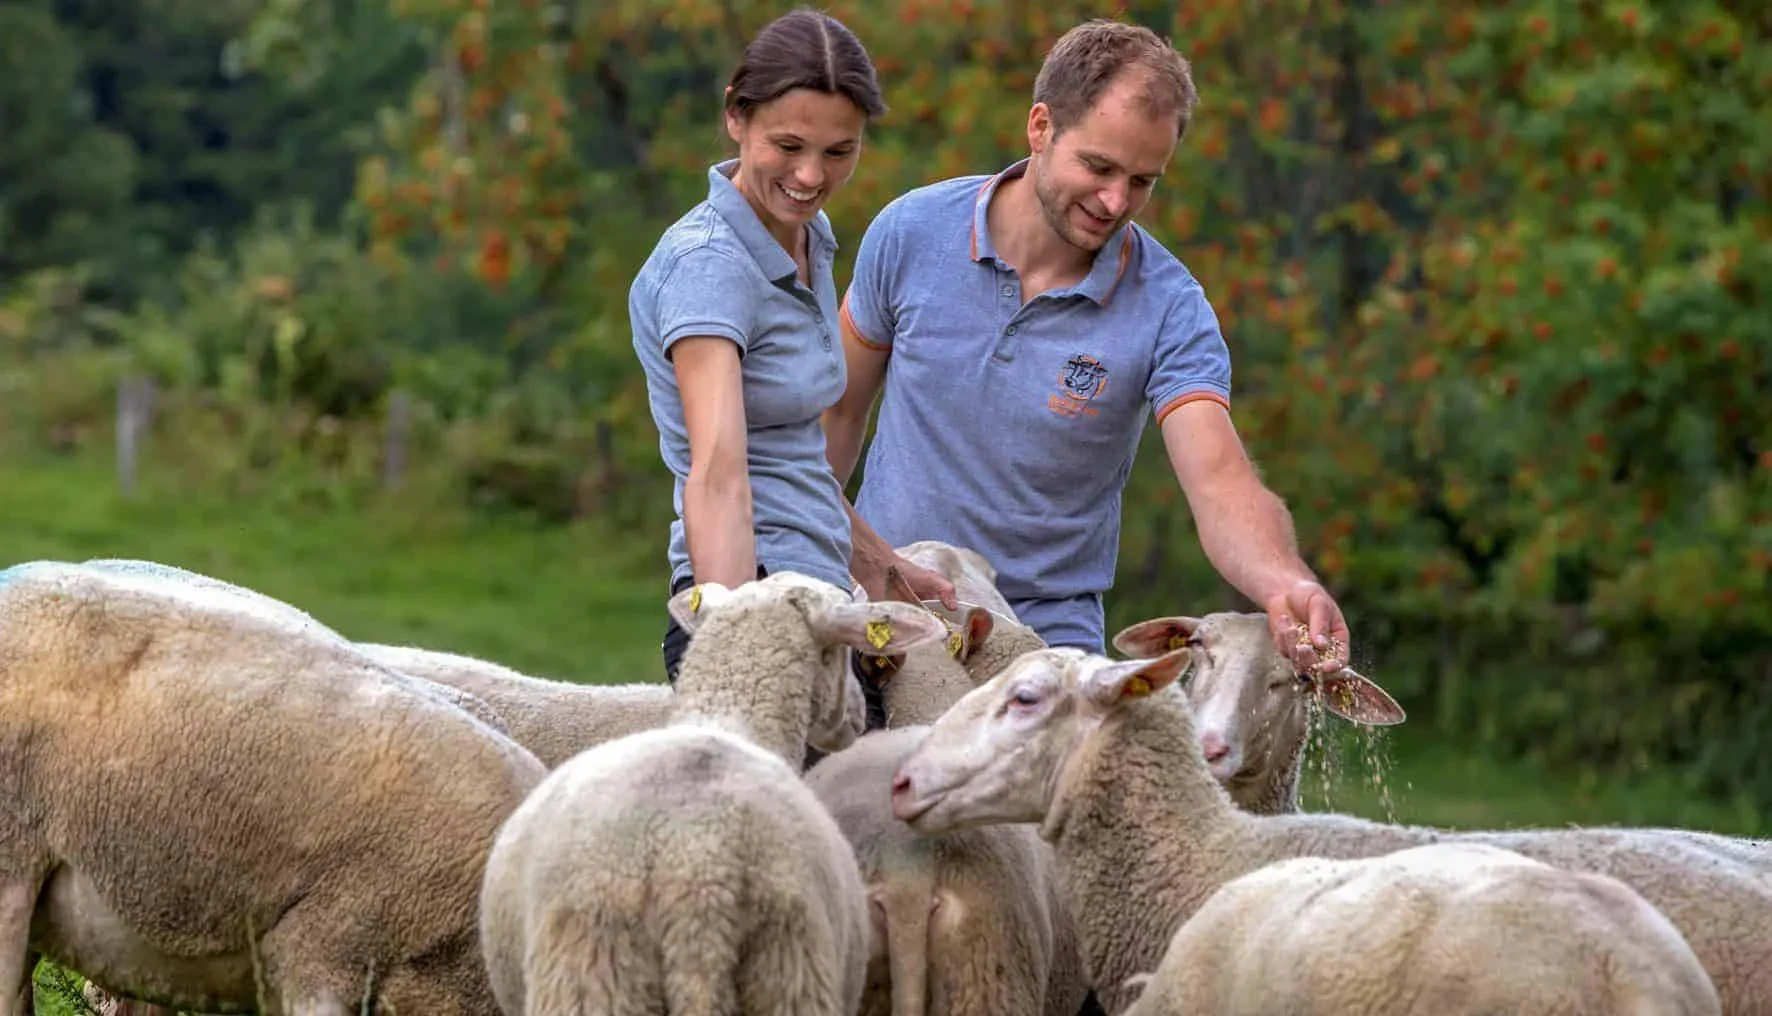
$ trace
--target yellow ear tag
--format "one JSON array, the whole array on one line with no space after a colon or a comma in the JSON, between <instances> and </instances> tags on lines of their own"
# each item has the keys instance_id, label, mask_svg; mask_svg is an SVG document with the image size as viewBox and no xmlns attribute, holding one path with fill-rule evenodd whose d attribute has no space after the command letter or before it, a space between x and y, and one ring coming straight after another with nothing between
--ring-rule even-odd
<instances>
[{"instance_id":1,"label":"yellow ear tag","mask_svg":"<svg viewBox=\"0 0 1772 1016\"><path fill-rule=\"evenodd\" d=\"M963 638L962 633L956 629L951 631L946 641L946 648L949 655L957 660L960 656L963 648Z\"/></svg>"},{"instance_id":2,"label":"yellow ear tag","mask_svg":"<svg viewBox=\"0 0 1772 1016\"><path fill-rule=\"evenodd\" d=\"M1168 641L1167 646L1169 651L1177 650L1185 647L1188 643L1188 637L1184 634L1177 633L1171 636Z\"/></svg>"},{"instance_id":3,"label":"yellow ear tag","mask_svg":"<svg viewBox=\"0 0 1772 1016\"><path fill-rule=\"evenodd\" d=\"M692 588L688 603L691 613L698 613L702 600L702 592L698 586Z\"/></svg>"},{"instance_id":4,"label":"yellow ear tag","mask_svg":"<svg viewBox=\"0 0 1772 1016\"><path fill-rule=\"evenodd\" d=\"M1122 697L1143 697L1152 693L1151 684L1143 677L1135 676L1128 680L1124 688Z\"/></svg>"},{"instance_id":5,"label":"yellow ear tag","mask_svg":"<svg viewBox=\"0 0 1772 1016\"><path fill-rule=\"evenodd\" d=\"M893 634L891 621L883 619L866 622L866 640L876 649L883 649L891 639Z\"/></svg>"}]
</instances>

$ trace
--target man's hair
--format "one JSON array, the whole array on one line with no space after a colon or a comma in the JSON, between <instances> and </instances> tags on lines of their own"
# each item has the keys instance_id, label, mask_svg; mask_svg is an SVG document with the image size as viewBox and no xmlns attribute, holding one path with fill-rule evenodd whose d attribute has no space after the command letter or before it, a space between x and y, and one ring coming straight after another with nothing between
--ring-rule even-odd
<instances>
[{"instance_id":1,"label":"man's hair","mask_svg":"<svg viewBox=\"0 0 1772 1016\"><path fill-rule=\"evenodd\" d=\"M1186 134L1197 98L1188 60L1149 28L1106 19L1091 19L1069 30L1051 48L1034 83L1033 101L1050 107L1055 137L1081 119L1120 75L1135 70L1143 75L1143 86L1135 100L1152 117L1174 116L1177 120L1177 140Z\"/></svg>"}]
</instances>

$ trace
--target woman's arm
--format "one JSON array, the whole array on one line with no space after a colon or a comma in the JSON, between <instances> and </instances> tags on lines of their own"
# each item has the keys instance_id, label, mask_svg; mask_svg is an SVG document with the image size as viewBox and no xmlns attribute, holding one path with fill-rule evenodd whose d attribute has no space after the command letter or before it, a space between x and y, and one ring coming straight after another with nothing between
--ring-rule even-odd
<instances>
[{"instance_id":1,"label":"woman's arm","mask_svg":"<svg viewBox=\"0 0 1772 1016\"><path fill-rule=\"evenodd\" d=\"M718 582L730 588L756 578L757 568L747 453L747 432L739 348L729 339L699 335L674 342L670 349L682 403L691 463L683 494L683 517L689 556L696 582Z\"/></svg>"}]
</instances>

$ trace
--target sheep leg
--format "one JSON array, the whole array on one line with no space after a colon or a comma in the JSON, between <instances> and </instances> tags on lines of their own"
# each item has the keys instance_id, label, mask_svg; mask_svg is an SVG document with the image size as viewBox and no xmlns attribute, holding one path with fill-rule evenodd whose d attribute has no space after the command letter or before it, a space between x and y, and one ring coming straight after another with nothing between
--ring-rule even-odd
<instances>
[{"instance_id":1,"label":"sheep leg","mask_svg":"<svg viewBox=\"0 0 1772 1016\"><path fill-rule=\"evenodd\" d=\"M260 1005L267 1012L289 1016L351 1016L367 990L379 993L379 986L370 971L350 957L354 950L323 928L333 916L311 899L283 914L277 924L259 940L258 951L262 964L264 995ZM377 998L370 1001L370 1009L379 1008Z\"/></svg>"},{"instance_id":2,"label":"sheep leg","mask_svg":"<svg viewBox=\"0 0 1772 1016\"><path fill-rule=\"evenodd\" d=\"M38 888L33 881L14 880L0 885L0 1016L32 1016L33 1001L32 976L36 955L30 946L30 926Z\"/></svg>"}]
</instances>

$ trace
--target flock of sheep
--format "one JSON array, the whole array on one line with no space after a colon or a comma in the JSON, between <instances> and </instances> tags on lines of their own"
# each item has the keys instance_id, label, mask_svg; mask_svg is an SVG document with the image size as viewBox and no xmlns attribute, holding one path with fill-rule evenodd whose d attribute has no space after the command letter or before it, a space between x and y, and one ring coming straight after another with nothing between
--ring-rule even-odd
<instances>
[{"instance_id":1,"label":"flock of sheep","mask_svg":"<svg viewBox=\"0 0 1772 1016\"><path fill-rule=\"evenodd\" d=\"M692 635L676 685L585 686L533 677L463 655L354 642L288 603L181 569L138 561L35 562L0 571L0 912L0 1016L31 1013L31 969L44 955L86 976L92 1002L111 1012L592 1016L920 1016L1245 1014L1772 1014L1772 843L1673 829L1576 828L1459 833L1298 811L1297 789L1312 709L1364 724L1402 721L1395 701L1355 672L1305 680L1274 650L1262 615L1153 618L1116 635L1121 660L1043 645L999 596L989 564L965 549L921 542L900 551L956 582L961 611L900 599L880 601L787 572L729 589L705 583L671 597L668 610ZM864 734L863 701L851 658L884 685L888 729Z\"/></svg>"}]
</instances>

